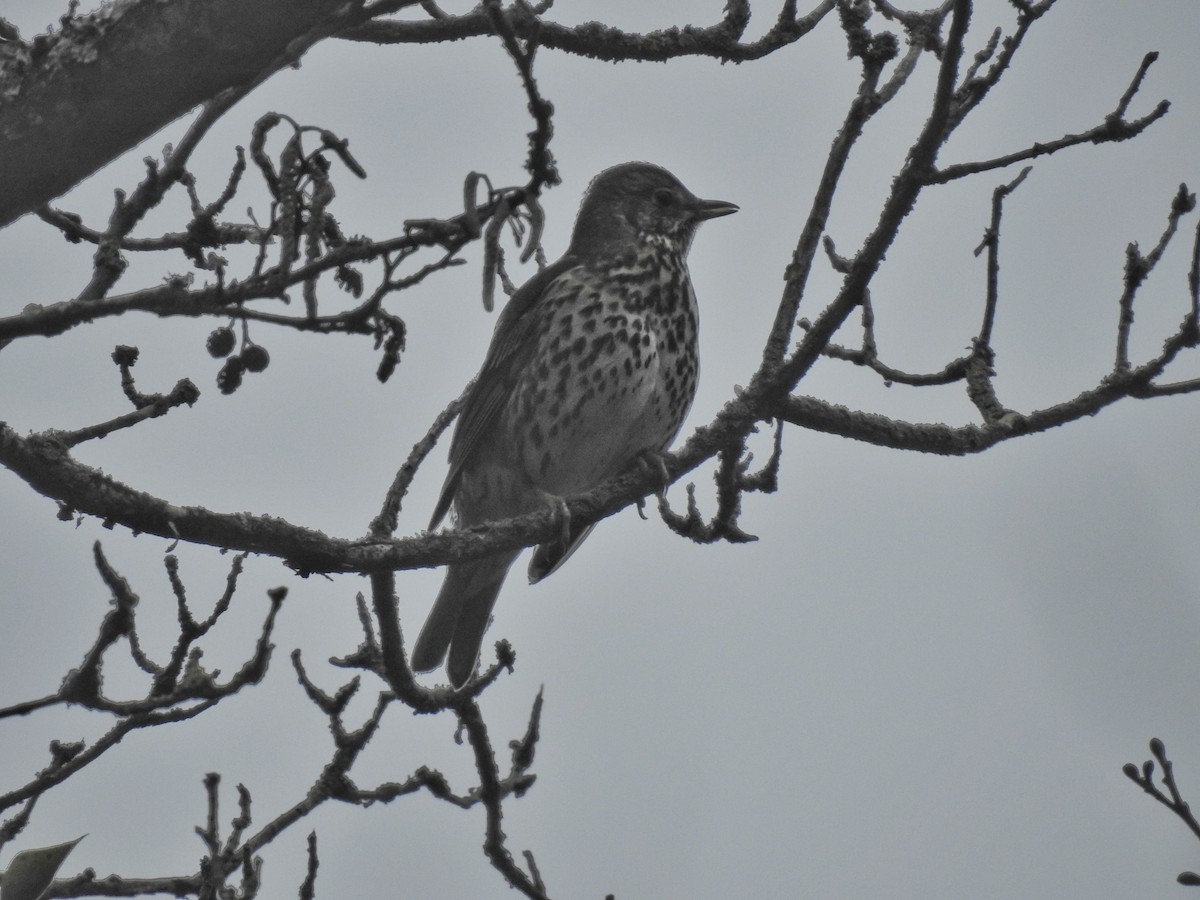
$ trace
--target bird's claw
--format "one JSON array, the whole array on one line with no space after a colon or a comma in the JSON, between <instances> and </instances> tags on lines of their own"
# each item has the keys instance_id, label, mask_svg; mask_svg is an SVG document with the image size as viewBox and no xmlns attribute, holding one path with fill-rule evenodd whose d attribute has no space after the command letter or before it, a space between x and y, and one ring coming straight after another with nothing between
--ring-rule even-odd
<instances>
[{"instance_id":1,"label":"bird's claw","mask_svg":"<svg viewBox=\"0 0 1200 900\"><path fill-rule=\"evenodd\" d=\"M654 493L660 502L665 501L666 491L670 483L670 475L662 452L651 450L644 450L638 457L639 463L649 471L656 471L660 478L660 484ZM642 501L638 502L639 513L642 509Z\"/></svg>"}]
</instances>

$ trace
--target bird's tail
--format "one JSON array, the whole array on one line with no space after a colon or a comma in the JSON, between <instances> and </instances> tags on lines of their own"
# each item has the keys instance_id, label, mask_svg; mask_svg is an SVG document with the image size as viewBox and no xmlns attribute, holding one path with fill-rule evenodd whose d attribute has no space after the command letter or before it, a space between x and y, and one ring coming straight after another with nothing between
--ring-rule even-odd
<instances>
[{"instance_id":1,"label":"bird's tail","mask_svg":"<svg viewBox=\"0 0 1200 900\"><path fill-rule=\"evenodd\" d=\"M474 672L485 632L489 623L492 610L508 570L518 553L506 553L451 565L431 611L413 647L411 662L414 671L423 672L435 669L446 659L447 675L456 689L466 682Z\"/></svg>"}]
</instances>

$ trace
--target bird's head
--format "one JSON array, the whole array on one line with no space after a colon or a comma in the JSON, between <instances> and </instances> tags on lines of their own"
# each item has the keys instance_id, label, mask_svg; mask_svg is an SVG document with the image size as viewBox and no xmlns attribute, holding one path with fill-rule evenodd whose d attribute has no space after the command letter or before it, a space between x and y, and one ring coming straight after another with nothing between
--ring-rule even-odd
<instances>
[{"instance_id":1,"label":"bird's head","mask_svg":"<svg viewBox=\"0 0 1200 900\"><path fill-rule=\"evenodd\" d=\"M642 162L629 162L604 170L593 179L583 198L574 229L570 252L583 257L605 254L648 243L665 245L685 255L697 227L704 220L730 214L738 210L738 206L725 201L703 200L693 194L671 173L658 166Z\"/></svg>"}]
</instances>

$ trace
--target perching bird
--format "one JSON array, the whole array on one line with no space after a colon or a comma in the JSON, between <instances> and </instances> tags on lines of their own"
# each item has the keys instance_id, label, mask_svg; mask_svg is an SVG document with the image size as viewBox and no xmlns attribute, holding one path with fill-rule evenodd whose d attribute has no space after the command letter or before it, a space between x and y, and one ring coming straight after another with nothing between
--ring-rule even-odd
<instances>
[{"instance_id":1,"label":"perching bird","mask_svg":"<svg viewBox=\"0 0 1200 900\"><path fill-rule=\"evenodd\" d=\"M663 452L679 431L695 393L698 369L697 306L684 259L699 222L738 211L733 203L697 199L667 170L639 161L612 167L595 176L583 198L567 253L516 290L500 315L482 369L463 406L450 447L450 468L430 525L433 529L453 504L460 528L541 510L554 499L585 491L620 473L645 454ZM497 595L518 551L509 551L452 565L411 653L415 671L435 670L448 655L447 674L456 688L471 678ZM566 538L537 546L529 567L530 582L537 582L560 566L592 529L570 525Z\"/></svg>"}]
</instances>

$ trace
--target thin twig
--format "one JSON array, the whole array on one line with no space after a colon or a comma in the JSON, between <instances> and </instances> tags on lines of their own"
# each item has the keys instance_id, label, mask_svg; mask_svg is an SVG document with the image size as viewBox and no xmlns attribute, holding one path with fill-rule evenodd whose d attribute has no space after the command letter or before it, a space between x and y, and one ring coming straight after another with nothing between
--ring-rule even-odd
<instances>
[{"instance_id":1,"label":"thin twig","mask_svg":"<svg viewBox=\"0 0 1200 900\"><path fill-rule=\"evenodd\" d=\"M975 252L977 256L985 247L987 251L987 281L985 305L983 319L977 339L978 343L989 348L997 310L999 293L999 272L1000 228L1004 200L1022 184L1033 169L1026 166L1011 182L996 187L993 192L991 220L982 242Z\"/></svg>"}]
</instances>

